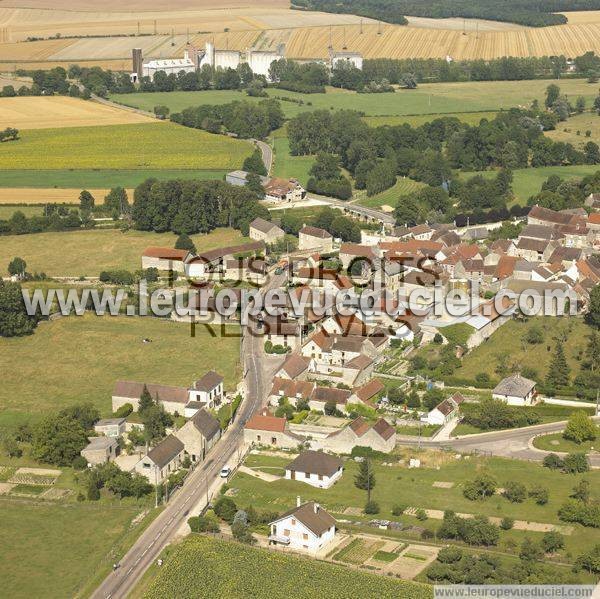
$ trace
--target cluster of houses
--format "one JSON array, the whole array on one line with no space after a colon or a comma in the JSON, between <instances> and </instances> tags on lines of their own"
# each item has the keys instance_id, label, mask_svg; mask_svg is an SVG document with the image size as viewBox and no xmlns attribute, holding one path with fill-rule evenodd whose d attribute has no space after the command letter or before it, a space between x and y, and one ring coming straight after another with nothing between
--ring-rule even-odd
<instances>
[{"instance_id":1,"label":"cluster of houses","mask_svg":"<svg viewBox=\"0 0 600 599\"><path fill-rule=\"evenodd\" d=\"M268 202L283 203L289 203L301 201L306 197L306 191L299 182L298 180L293 178L287 179L276 177L258 176L263 187L265 194L263 199ZM249 172L241 170L228 172L225 179L230 185L239 186L244 186L248 183Z\"/></svg>"},{"instance_id":2,"label":"cluster of houses","mask_svg":"<svg viewBox=\"0 0 600 599\"><path fill-rule=\"evenodd\" d=\"M116 381L112 397L112 408L114 412L129 404L135 413L138 409L141 396L146 391L166 412L175 416L183 416L187 419L184 425L170 434L133 464L133 470L145 476L153 484L160 484L173 473L180 469L183 463L188 461L193 464L203 461L208 453L220 438L221 430L219 421L210 413L225 400L223 377L214 371L209 371L204 376L187 387L181 387L129 381ZM115 460L120 454L120 440L134 427L142 428L141 423L128 423L127 418L109 418L100 420L95 424L94 429L98 436L89 438L89 444L80 452L90 466Z\"/></svg>"}]
</instances>

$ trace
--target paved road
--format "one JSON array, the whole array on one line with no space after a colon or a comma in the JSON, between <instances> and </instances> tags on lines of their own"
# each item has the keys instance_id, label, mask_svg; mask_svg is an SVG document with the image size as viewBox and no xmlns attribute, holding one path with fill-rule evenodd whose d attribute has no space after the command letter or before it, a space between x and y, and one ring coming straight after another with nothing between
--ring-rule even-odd
<instances>
[{"instance_id":1,"label":"paved road","mask_svg":"<svg viewBox=\"0 0 600 599\"><path fill-rule=\"evenodd\" d=\"M264 142L259 140L255 140L256 144L261 151L263 162L267 170L267 174L270 176L273 162L273 153L272 149L268 144Z\"/></svg>"},{"instance_id":2,"label":"paved road","mask_svg":"<svg viewBox=\"0 0 600 599\"><path fill-rule=\"evenodd\" d=\"M197 468L188 478L183 486L170 501L163 511L141 536L121 560L118 570L109 574L93 595L93 599L123 598L132 590L147 569L158 557L164 548L175 536L178 530L188 517L189 511L206 497L206 489L215 479L224 465L233 462L233 458L243 445L243 426L253 413L260 409L270 387L275 370L282 360L267 359L263 351L263 339L251 332L252 327L247 327L242 342L242 359L247 390L246 399L242 402L235 421L209 455L209 459ZM271 280L264 290L280 286L286 275L278 275Z\"/></svg>"},{"instance_id":3,"label":"paved road","mask_svg":"<svg viewBox=\"0 0 600 599\"><path fill-rule=\"evenodd\" d=\"M565 428L566 421L531 426L524 428L491 432L464 436L461 438L444 441L421 440L421 447L446 447L463 452L478 452L503 457L541 462L548 452L533 448L530 443L535 435L559 432ZM404 445L417 445L419 440L411 439L404 437L399 442ZM590 456L590 462L593 467L600 467L600 456Z\"/></svg>"},{"instance_id":4,"label":"paved road","mask_svg":"<svg viewBox=\"0 0 600 599\"><path fill-rule=\"evenodd\" d=\"M371 208L365 207L356 203L352 203L324 196L319 196L311 199L319 200L341 209L349 211L359 216L360 216L379 221L379 222L388 226L395 226L395 219L392 214Z\"/></svg>"}]
</instances>

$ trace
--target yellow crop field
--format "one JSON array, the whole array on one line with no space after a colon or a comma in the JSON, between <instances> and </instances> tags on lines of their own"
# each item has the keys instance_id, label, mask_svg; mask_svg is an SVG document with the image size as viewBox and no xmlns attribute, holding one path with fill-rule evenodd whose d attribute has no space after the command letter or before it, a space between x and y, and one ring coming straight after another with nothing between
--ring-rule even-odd
<instances>
[{"instance_id":1,"label":"yellow crop field","mask_svg":"<svg viewBox=\"0 0 600 599\"><path fill-rule=\"evenodd\" d=\"M20 130L66 127L96 126L156 122L155 119L127 110L70 97L53 96L51 97L24 97L0 98L0 122Z\"/></svg>"},{"instance_id":2,"label":"yellow crop field","mask_svg":"<svg viewBox=\"0 0 600 599\"><path fill-rule=\"evenodd\" d=\"M81 127L23 130L18 140L0 144L0 169L49 169L206 169L231 169L240 168L244 160L252 151L252 145L245 141L232 139L223 135L216 135L170 123L154 121L150 123Z\"/></svg>"},{"instance_id":3,"label":"yellow crop field","mask_svg":"<svg viewBox=\"0 0 600 599\"><path fill-rule=\"evenodd\" d=\"M37 188L0 188L0 205L15 204L41 205L44 204L78 204L81 189ZM109 189L89 189L89 191L99 204L110 191ZM128 197L133 198L133 189L127 189Z\"/></svg>"}]
</instances>

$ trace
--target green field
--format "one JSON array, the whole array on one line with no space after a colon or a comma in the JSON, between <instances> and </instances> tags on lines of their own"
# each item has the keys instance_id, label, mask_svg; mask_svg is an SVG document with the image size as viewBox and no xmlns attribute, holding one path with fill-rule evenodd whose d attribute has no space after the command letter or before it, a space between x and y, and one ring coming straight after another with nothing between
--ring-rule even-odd
<instances>
[{"instance_id":1,"label":"green field","mask_svg":"<svg viewBox=\"0 0 600 599\"><path fill-rule=\"evenodd\" d=\"M415 583L396 580L307 558L289 555L276 551L253 548L241 544L193 535L171 550L164 564L143 596L147 599L174 597L181 599L204 597L246 599L315 599L323 597L334 599L347 599L352 596L370 599L385 597L400 599L428 599L431 595L431 587Z\"/></svg>"},{"instance_id":2,"label":"green field","mask_svg":"<svg viewBox=\"0 0 600 599\"><path fill-rule=\"evenodd\" d=\"M600 439L593 441L588 441L578 444L570 440L565 439L562 437L562 433L554 433L556 434L542 435L538 436L534 439L533 444L536 448L553 452L564 452L568 453L573 452L588 452L593 449L597 451L600 447ZM598 435L600 438L600 429Z\"/></svg>"},{"instance_id":3,"label":"green field","mask_svg":"<svg viewBox=\"0 0 600 599\"><path fill-rule=\"evenodd\" d=\"M64 188L69 189L76 188L83 189L88 188L97 189L117 187L133 188L149 178L155 178L160 180L177 179L197 179L201 180L214 179L222 179L228 170L178 169L125 169L121 170L83 169L68 169L60 170L36 170L22 169L0 170L0 187L19 188Z\"/></svg>"},{"instance_id":4,"label":"green field","mask_svg":"<svg viewBox=\"0 0 600 599\"><path fill-rule=\"evenodd\" d=\"M596 111L593 111L571 116L567 121L558 123L555 130L547 132L548 137L556 141L572 143L576 147L580 148L586 144L590 140L597 143L600 138L600 120ZM590 133L590 137L586 137L586 132Z\"/></svg>"},{"instance_id":5,"label":"green field","mask_svg":"<svg viewBox=\"0 0 600 599\"><path fill-rule=\"evenodd\" d=\"M513 171L513 192L515 196L515 203L525 205L529 197L540 192L542 184L552 175L557 175L565 179L574 178L581 178L595 173L600 169L600 165L574 165L572 166L555 166L520 169ZM492 178L496 176L496 171L468 172L464 172L456 171L461 178L467 178L477 175L482 175L487 178Z\"/></svg>"},{"instance_id":6,"label":"green field","mask_svg":"<svg viewBox=\"0 0 600 599\"><path fill-rule=\"evenodd\" d=\"M174 169L221 169L240 168L245 157L253 150L249 143L224 136L213 135L202 131L183 127L170 123L140 124L29 130L22 131L18 141L0 146L0 169L143 169L169 168Z\"/></svg>"},{"instance_id":7,"label":"green field","mask_svg":"<svg viewBox=\"0 0 600 599\"><path fill-rule=\"evenodd\" d=\"M482 118L490 120L494 119L497 113L496 111L482 111L480 112L463 112L449 113L397 116L369 116L362 119L370 126L375 127L387 125L392 126L401 125L407 123L414 127L420 126L436 118L447 117L453 117L457 118L462 122L472 126L478 125Z\"/></svg>"},{"instance_id":8,"label":"green field","mask_svg":"<svg viewBox=\"0 0 600 599\"><path fill-rule=\"evenodd\" d=\"M492 111L519 106L528 106L534 99L543 100L546 86L557 81L541 80L532 81L443 83L420 84L416 90L400 90L395 93L377 94L362 94L331 88L324 94L302 94L274 89L267 90L269 95L301 100L303 104L282 101L282 107L288 119L303 111L318 109L354 109L364 112L366 116L387 116L458 113ZM125 94L112 96L112 100L151 111L158 104L169 106L173 113L188 107L203 104L220 104L242 99L255 100L238 91L201 91L197 92L169 92ZM582 94L590 104L597 94L597 86L580 79L559 81L561 92L573 99Z\"/></svg>"},{"instance_id":9,"label":"green field","mask_svg":"<svg viewBox=\"0 0 600 599\"><path fill-rule=\"evenodd\" d=\"M190 337L190 326L165 319L151 318L96 316L88 314L82 317L73 316L42 323L32 336L20 338L0 338L0 368L2 372L0 426L14 423L32 416L37 417L76 403L90 402L97 406L105 416L111 413L111 396L115 381L120 379L186 386L210 369L215 369L225 377L226 388L232 389L239 379L239 341L236 327L226 328L230 337L212 337L204 327L197 327L195 338ZM152 343L141 343L144 338L152 339Z\"/></svg>"},{"instance_id":10,"label":"green field","mask_svg":"<svg viewBox=\"0 0 600 599\"><path fill-rule=\"evenodd\" d=\"M586 336L592 331L580 318L557 318L548 316L531 318L526 322L511 320L498 329L492 336L478 347L471 351L463 358L462 365L455 373L457 377L472 379L479 373L486 372L493 381L502 378L495 372L499 355L507 353L509 369L528 368L535 370L537 374L537 380L542 380L546 377L556 344L555 337L562 332L566 333L566 340L564 344L565 353L571 372L572 379L579 371L580 363L584 356L587 342ZM537 345L532 345L525 342L524 337L532 326L540 327L544 333L544 343Z\"/></svg>"},{"instance_id":11,"label":"green field","mask_svg":"<svg viewBox=\"0 0 600 599\"><path fill-rule=\"evenodd\" d=\"M398 203L401 196L413 193L425 185L421 183L408 178L398 178L396 184L392 187L380 193L370 197L366 195L366 192L355 192L355 198L357 198L357 203L363 206L375 208L386 206L395 207Z\"/></svg>"},{"instance_id":12,"label":"green field","mask_svg":"<svg viewBox=\"0 0 600 599\"><path fill-rule=\"evenodd\" d=\"M583 478L589 480L593 496L600 499L600 472L594 471L581 475L567 475L545 468L538 464L517 460L471 456L469 460L456 460L451 455L439 458L439 467L421 467L417 472L400 465L386 466L373 462L375 486L371 497L381 506L377 518L396 520L415 525L418 521L411 515L395 516L390 512L395 505L442 510L452 510L458 513L482 514L488 516L504 517L535 522L560 524L556 511L568 497L579 480ZM256 508L283 511L292 507L298 494L304 501L315 500L335 514L342 514L347 507L363 508L367 493L354 487L354 477L359 465L348 459L344 464L344 475L331 489L316 489L299 481L283 480L268 483L238 472L229 485L237 490L234 497L237 506L243 508L252 505ZM537 505L531 498L522 503L512 503L498 494L483 501L472 502L463 496L463 484L484 472L492 475L500 486L509 481L523 482L528 488L537 484L549 489L549 502L545 505ZM568 552L573 557L600 540L600 530L575 525L573 534L565 537L566 543L564 557L569 561ZM524 531L513 530L501 533L499 549L504 551L508 540L522 540ZM434 531L441 524L440 520L429 518L425 523L417 523ZM432 486L435 481L454 481L453 488L439 488ZM429 452L414 449L402 456L422 457ZM534 538L541 533L526 533Z\"/></svg>"},{"instance_id":13,"label":"green field","mask_svg":"<svg viewBox=\"0 0 600 599\"><path fill-rule=\"evenodd\" d=\"M289 146L289 141L287 137L275 136L273 145L274 155L273 169L272 174L277 177L288 178L296 178L305 187L309 177L309 172L315 160L315 156L294 156L290 155Z\"/></svg>"},{"instance_id":14,"label":"green field","mask_svg":"<svg viewBox=\"0 0 600 599\"><path fill-rule=\"evenodd\" d=\"M16 599L39 597L54 599L77 596L88 587L89 582L100 570L107 571L114 559L110 551L131 537L131 520L144 509L140 505L124 502L114 505L82 503L46 503L17 500L0 499L0 510L2 514L2 542L0 546L0 577L2 581L2 595Z\"/></svg>"},{"instance_id":15,"label":"green field","mask_svg":"<svg viewBox=\"0 0 600 599\"><path fill-rule=\"evenodd\" d=\"M28 272L44 272L49 276L90 276L97 277L102 270L118 269L137 270L141 268L141 255L144 249L149 246L175 247L176 235L171 233L155 233L130 230L126 232L113 229L110 230L81 230L65 232L52 232L33 234L0 236L0 270L4 273L9 262L16 256L22 257L27 263ZM198 251L245 242L246 239L233 229L217 229L208 234L191 236Z\"/></svg>"}]
</instances>

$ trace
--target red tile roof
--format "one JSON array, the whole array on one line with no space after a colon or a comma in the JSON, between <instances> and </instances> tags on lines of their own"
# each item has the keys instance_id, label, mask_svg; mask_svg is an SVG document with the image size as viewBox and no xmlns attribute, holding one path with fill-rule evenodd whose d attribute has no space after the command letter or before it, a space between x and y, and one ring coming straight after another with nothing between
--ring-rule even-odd
<instances>
[{"instance_id":1,"label":"red tile roof","mask_svg":"<svg viewBox=\"0 0 600 599\"><path fill-rule=\"evenodd\" d=\"M257 414L250 419L245 426L246 429L267 431L274 432L284 432L286 425L286 419L268 415Z\"/></svg>"}]
</instances>

